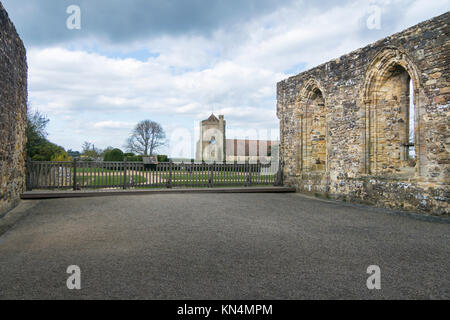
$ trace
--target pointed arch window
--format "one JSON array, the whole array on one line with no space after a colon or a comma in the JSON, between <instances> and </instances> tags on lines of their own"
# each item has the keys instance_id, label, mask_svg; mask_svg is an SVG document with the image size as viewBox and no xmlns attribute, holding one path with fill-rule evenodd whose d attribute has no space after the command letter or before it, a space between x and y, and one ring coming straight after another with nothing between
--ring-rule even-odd
<instances>
[{"instance_id":1,"label":"pointed arch window","mask_svg":"<svg viewBox=\"0 0 450 320\"><path fill-rule=\"evenodd\" d=\"M420 150L418 123L418 74L414 65L406 55L395 49L387 49L376 57L369 68L366 78L365 93L365 102L366 106L365 115L365 172L372 174L391 174L411 177L420 172L418 163Z\"/></svg>"},{"instance_id":2,"label":"pointed arch window","mask_svg":"<svg viewBox=\"0 0 450 320\"><path fill-rule=\"evenodd\" d=\"M299 129L298 163L301 171L306 172L326 172L327 168L327 110L324 95L318 84L315 80L309 80L305 85L301 91L298 101L299 118L298 116Z\"/></svg>"}]
</instances>

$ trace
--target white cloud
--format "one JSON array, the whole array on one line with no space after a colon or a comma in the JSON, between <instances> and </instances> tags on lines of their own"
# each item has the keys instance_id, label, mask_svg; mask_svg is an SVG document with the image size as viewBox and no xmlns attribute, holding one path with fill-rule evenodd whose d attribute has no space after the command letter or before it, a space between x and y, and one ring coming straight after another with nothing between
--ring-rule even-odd
<instances>
[{"instance_id":1,"label":"white cloud","mask_svg":"<svg viewBox=\"0 0 450 320\"><path fill-rule=\"evenodd\" d=\"M94 128L99 129L115 129L124 128L131 129L134 125L133 123L116 121L102 121L100 122L96 122L93 126Z\"/></svg>"},{"instance_id":2,"label":"white cloud","mask_svg":"<svg viewBox=\"0 0 450 320\"><path fill-rule=\"evenodd\" d=\"M276 104L276 83L290 75L337 57L380 38L380 33L370 33L361 22L367 13L367 7L375 1L355 1L326 9L306 8L303 1L297 1L292 6L282 7L271 13L254 19L227 30L219 29L209 38L193 35L167 36L138 43L130 43L128 48L121 45L102 45L101 40L97 43L90 38L85 44L102 47L101 51L97 50L87 51L81 49L84 45L77 44L78 50L61 47L28 48L30 99L35 107L48 114L51 118L50 139L66 147L78 149L84 140L97 141L96 145L103 147L111 145L121 147L133 125L139 120L150 119L160 122L169 131L181 127L192 129L193 122L206 118L212 112L225 114L228 126L234 130L261 129L278 129L278 123L275 112ZM386 21L381 32L385 36L443 12L450 6L450 0L387 0L375 2L382 7L384 15L395 14L396 8L406 9L398 17L398 25L389 25ZM142 49L160 54L143 59L108 57L98 53L110 50L128 52Z\"/></svg>"}]
</instances>

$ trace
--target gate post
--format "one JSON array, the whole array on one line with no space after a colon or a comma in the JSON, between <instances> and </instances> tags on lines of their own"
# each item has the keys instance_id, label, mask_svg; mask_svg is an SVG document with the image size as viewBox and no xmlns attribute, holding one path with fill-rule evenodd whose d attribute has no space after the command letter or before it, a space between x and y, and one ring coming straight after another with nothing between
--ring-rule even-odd
<instances>
[{"instance_id":1,"label":"gate post","mask_svg":"<svg viewBox=\"0 0 450 320\"><path fill-rule=\"evenodd\" d=\"M128 185L127 180L127 159L125 156L123 163L124 167L124 171L123 178L124 179L123 184L123 189L125 190L127 187L127 183Z\"/></svg>"},{"instance_id":2,"label":"gate post","mask_svg":"<svg viewBox=\"0 0 450 320\"><path fill-rule=\"evenodd\" d=\"M280 158L278 171L276 175L276 180L274 184L276 186L282 186L284 185L283 176L283 163L281 159Z\"/></svg>"},{"instance_id":3,"label":"gate post","mask_svg":"<svg viewBox=\"0 0 450 320\"><path fill-rule=\"evenodd\" d=\"M214 164L210 164L209 167L210 165L210 174L209 183L209 187L213 187L213 182L214 170L215 162L214 160Z\"/></svg>"},{"instance_id":4,"label":"gate post","mask_svg":"<svg viewBox=\"0 0 450 320\"><path fill-rule=\"evenodd\" d=\"M32 183L31 179L32 173L31 158L29 157L27 157L26 162L26 191L32 191Z\"/></svg>"},{"instance_id":5,"label":"gate post","mask_svg":"<svg viewBox=\"0 0 450 320\"><path fill-rule=\"evenodd\" d=\"M169 178L167 182L167 188L172 188L172 169L173 169L172 167L173 163L171 159L169 162Z\"/></svg>"},{"instance_id":6,"label":"gate post","mask_svg":"<svg viewBox=\"0 0 450 320\"><path fill-rule=\"evenodd\" d=\"M77 189L77 160L75 157L73 160L73 191L76 191Z\"/></svg>"},{"instance_id":7,"label":"gate post","mask_svg":"<svg viewBox=\"0 0 450 320\"><path fill-rule=\"evenodd\" d=\"M249 160L248 168L249 166L249 171L248 186L251 186L252 184L252 175L253 165Z\"/></svg>"},{"instance_id":8,"label":"gate post","mask_svg":"<svg viewBox=\"0 0 450 320\"><path fill-rule=\"evenodd\" d=\"M244 164L244 172L248 173L247 174L246 182L244 186L247 187L250 185L251 174L251 170L249 160L246 160Z\"/></svg>"}]
</instances>

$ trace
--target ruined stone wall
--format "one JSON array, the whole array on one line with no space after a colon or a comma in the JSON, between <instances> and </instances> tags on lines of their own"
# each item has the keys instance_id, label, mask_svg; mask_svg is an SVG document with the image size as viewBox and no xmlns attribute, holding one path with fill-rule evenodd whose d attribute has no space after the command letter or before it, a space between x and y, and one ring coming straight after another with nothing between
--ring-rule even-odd
<instances>
[{"instance_id":1,"label":"ruined stone wall","mask_svg":"<svg viewBox=\"0 0 450 320\"><path fill-rule=\"evenodd\" d=\"M438 214L449 214L450 128L450 82L449 73L450 63L449 12L358 50L278 83L277 92L278 97L277 114L280 120L281 138L281 155L284 166L284 180L287 185L296 186L299 191L333 198L382 206Z\"/></svg>"},{"instance_id":2,"label":"ruined stone wall","mask_svg":"<svg viewBox=\"0 0 450 320\"><path fill-rule=\"evenodd\" d=\"M23 192L25 185L25 172L26 116L27 94L27 71L26 54L24 46L1 3L0 4L0 215L12 208L17 204L20 198L20 193Z\"/></svg>"}]
</instances>

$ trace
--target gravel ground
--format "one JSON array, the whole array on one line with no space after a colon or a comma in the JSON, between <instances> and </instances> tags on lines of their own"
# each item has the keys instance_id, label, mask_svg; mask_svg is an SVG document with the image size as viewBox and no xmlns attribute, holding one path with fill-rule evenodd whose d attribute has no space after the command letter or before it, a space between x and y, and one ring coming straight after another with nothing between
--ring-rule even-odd
<instances>
[{"instance_id":1,"label":"gravel ground","mask_svg":"<svg viewBox=\"0 0 450 320\"><path fill-rule=\"evenodd\" d=\"M308 198L297 194L162 194L153 195L23 201L19 207L0 219L0 233L2 223L9 226L8 231L0 236L0 299L450 299L450 224L443 222L424 221L382 210ZM66 270L69 265L78 265L81 269L81 290L69 290L66 286L67 275ZM367 290L366 281L369 276L366 272L369 265L378 265L381 269L381 290Z\"/></svg>"}]
</instances>

